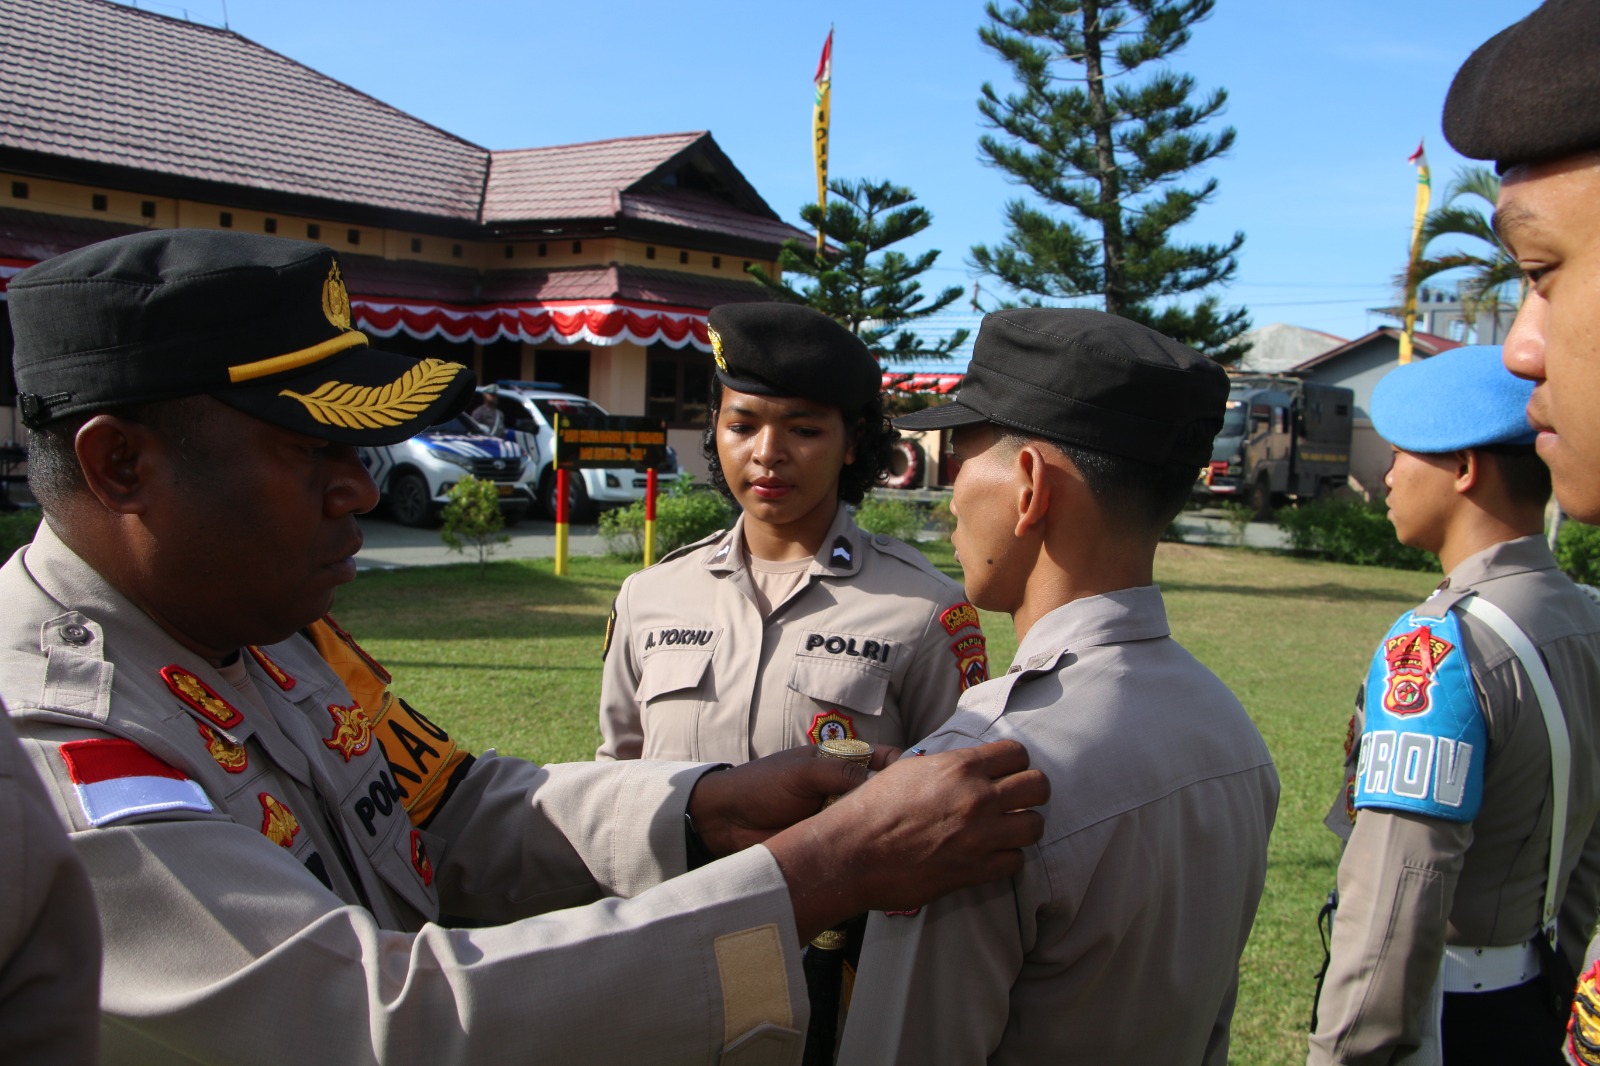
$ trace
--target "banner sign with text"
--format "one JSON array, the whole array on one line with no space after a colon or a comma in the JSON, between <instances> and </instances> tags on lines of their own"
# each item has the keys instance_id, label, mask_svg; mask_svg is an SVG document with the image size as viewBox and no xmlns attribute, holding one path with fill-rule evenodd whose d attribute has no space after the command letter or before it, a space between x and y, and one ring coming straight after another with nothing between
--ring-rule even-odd
<instances>
[{"instance_id":1,"label":"banner sign with text","mask_svg":"<svg viewBox=\"0 0 1600 1066\"><path fill-rule=\"evenodd\" d=\"M558 467L569 470L628 467L643 471L659 466L666 457L667 434L664 420L639 416L558 414L555 419L555 460Z\"/></svg>"}]
</instances>

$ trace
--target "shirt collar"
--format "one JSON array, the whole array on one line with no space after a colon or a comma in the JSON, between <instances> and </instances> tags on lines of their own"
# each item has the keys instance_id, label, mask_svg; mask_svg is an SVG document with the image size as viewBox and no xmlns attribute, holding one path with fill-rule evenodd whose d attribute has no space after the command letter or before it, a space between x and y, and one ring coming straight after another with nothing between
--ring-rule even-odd
<instances>
[{"instance_id":1,"label":"shirt collar","mask_svg":"<svg viewBox=\"0 0 1600 1066\"><path fill-rule=\"evenodd\" d=\"M810 572L839 576L851 575L859 570L864 539L844 503L840 500L833 519L814 558ZM744 569L745 553L742 547L745 516L742 512L731 528L714 542L704 564L708 571L725 573Z\"/></svg>"},{"instance_id":2,"label":"shirt collar","mask_svg":"<svg viewBox=\"0 0 1600 1066\"><path fill-rule=\"evenodd\" d=\"M1170 632L1159 587L1152 585L1118 590L1071 601L1053 610L1037 621L1019 644L1008 672L1048 669L1068 650L1131 641L1167 637Z\"/></svg>"}]
</instances>

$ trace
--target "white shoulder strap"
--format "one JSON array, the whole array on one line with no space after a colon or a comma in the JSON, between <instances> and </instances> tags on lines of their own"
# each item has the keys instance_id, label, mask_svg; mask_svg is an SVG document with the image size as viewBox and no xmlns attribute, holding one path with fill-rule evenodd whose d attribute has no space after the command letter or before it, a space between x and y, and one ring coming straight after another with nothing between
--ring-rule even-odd
<instances>
[{"instance_id":1,"label":"white shoulder strap","mask_svg":"<svg viewBox=\"0 0 1600 1066\"><path fill-rule=\"evenodd\" d=\"M1567 816L1571 759L1569 739L1560 703L1540 654L1522 630L1504 611L1475 594L1458 601L1457 607L1489 626L1514 652L1532 683L1540 708L1549 740L1551 764L1553 802L1549 859L1542 914L1542 928L1554 948L1558 880L1560 873Z\"/></svg>"}]
</instances>

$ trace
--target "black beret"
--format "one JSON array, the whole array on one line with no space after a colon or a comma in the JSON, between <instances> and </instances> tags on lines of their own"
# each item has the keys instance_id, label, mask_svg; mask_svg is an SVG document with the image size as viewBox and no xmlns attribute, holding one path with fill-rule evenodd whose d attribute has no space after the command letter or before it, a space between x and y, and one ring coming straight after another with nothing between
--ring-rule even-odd
<instances>
[{"instance_id":1,"label":"black beret","mask_svg":"<svg viewBox=\"0 0 1600 1066\"><path fill-rule=\"evenodd\" d=\"M999 310L983 318L970 365L954 402L899 417L893 424L902 429L934 429L988 422L1033 435L1152 464L1199 467L1209 461L1213 439L1221 427L1229 388L1226 372L1211 359L1151 329L1115 315L1084 309L1028 309Z\"/></svg>"},{"instance_id":2,"label":"black beret","mask_svg":"<svg viewBox=\"0 0 1600 1066\"><path fill-rule=\"evenodd\" d=\"M1449 143L1465 157L1495 161L1501 171L1515 165L1556 159L1600 148L1600 4L1593 0L1547 0L1537 10L1480 46L1459 70L1448 93L1443 116L1443 130Z\"/></svg>"},{"instance_id":3,"label":"black beret","mask_svg":"<svg viewBox=\"0 0 1600 1066\"><path fill-rule=\"evenodd\" d=\"M323 440L359 444L395 443L457 412L472 396L473 374L460 364L371 350L366 336L352 327L348 293L332 250L318 244L243 233L176 229L147 231L80 248L17 273L8 286L19 409L30 427L115 406L206 394L271 423Z\"/></svg>"},{"instance_id":4,"label":"black beret","mask_svg":"<svg viewBox=\"0 0 1600 1066\"><path fill-rule=\"evenodd\" d=\"M719 379L725 387L750 394L786 397L799 397L839 408L848 416L861 411L882 389L881 367L860 338L830 317L812 308L790 303L764 302L729 304L712 308L708 316L708 330Z\"/></svg>"}]
</instances>

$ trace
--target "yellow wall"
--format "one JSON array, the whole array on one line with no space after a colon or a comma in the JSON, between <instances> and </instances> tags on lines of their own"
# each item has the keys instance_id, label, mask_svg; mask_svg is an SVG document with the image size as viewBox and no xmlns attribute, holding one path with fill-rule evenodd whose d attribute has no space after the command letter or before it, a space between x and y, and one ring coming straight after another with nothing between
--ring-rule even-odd
<instances>
[{"instance_id":1,"label":"yellow wall","mask_svg":"<svg viewBox=\"0 0 1600 1066\"><path fill-rule=\"evenodd\" d=\"M465 266L478 270L560 268L615 265L641 266L701 275L742 278L745 263L756 262L772 275L777 271L775 262L612 238L574 240L568 236L520 239L457 239L371 226L356 226L338 220L255 211L202 202L152 196L112 189L0 172L0 206L77 218L93 218L149 228L192 227L266 233L270 219L277 237L318 240L335 250L385 258ZM26 183L29 194L25 199L13 195L13 182ZM94 208L94 196L105 196L105 210ZM230 216L231 225L223 225L223 215ZM143 214L147 203L154 214Z\"/></svg>"}]
</instances>

